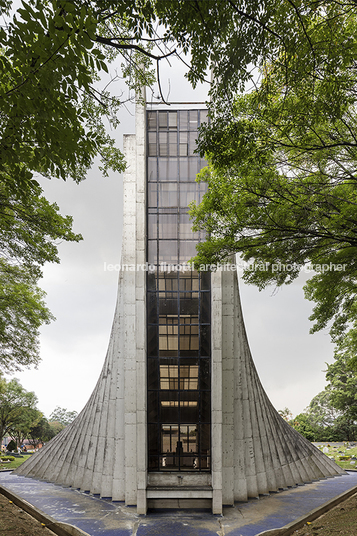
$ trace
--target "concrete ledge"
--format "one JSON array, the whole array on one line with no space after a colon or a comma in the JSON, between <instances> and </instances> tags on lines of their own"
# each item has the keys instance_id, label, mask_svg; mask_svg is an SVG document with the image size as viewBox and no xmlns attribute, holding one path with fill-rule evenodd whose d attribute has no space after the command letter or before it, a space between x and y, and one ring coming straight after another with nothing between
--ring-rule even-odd
<instances>
[{"instance_id":1,"label":"concrete ledge","mask_svg":"<svg viewBox=\"0 0 357 536\"><path fill-rule=\"evenodd\" d=\"M308 522L310 522L316 519L353 495L357 493L357 485L349 490L341 494L322 505L316 508L307 514L295 520L281 528L271 529L260 533L255 536L287 536L291 535L295 531L304 526Z\"/></svg>"},{"instance_id":2,"label":"concrete ledge","mask_svg":"<svg viewBox=\"0 0 357 536\"><path fill-rule=\"evenodd\" d=\"M171 488L158 487L154 488L147 488L146 494L148 499L196 499L213 498L213 492L212 488L208 489L189 487L183 487Z\"/></svg>"},{"instance_id":3,"label":"concrete ledge","mask_svg":"<svg viewBox=\"0 0 357 536\"><path fill-rule=\"evenodd\" d=\"M58 536L90 536L89 534L74 526L66 523L59 522L50 516L44 513L14 493L1 486L0 487L0 493L6 497L19 507L44 525Z\"/></svg>"}]
</instances>

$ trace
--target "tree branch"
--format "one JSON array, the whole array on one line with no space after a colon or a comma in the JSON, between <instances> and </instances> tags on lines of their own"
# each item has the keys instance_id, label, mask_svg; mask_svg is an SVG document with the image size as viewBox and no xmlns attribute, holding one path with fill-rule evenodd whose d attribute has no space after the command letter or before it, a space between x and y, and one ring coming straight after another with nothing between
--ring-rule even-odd
<instances>
[{"instance_id":1,"label":"tree branch","mask_svg":"<svg viewBox=\"0 0 357 536\"><path fill-rule=\"evenodd\" d=\"M166 54L159 56L152 54L144 49L138 45L132 44L121 44L114 42L121 38L107 38L96 35L94 40L99 43L123 50L136 50L140 52L148 57L157 61L166 58L175 54L176 53L176 49Z\"/></svg>"}]
</instances>

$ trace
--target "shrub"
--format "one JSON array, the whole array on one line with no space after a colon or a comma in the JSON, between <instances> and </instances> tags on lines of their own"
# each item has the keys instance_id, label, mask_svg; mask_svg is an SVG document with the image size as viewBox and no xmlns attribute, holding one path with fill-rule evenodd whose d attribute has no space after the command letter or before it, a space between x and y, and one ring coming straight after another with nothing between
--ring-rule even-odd
<instances>
[{"instance_id":1,"label":"shrub","mask_svg":"<svg viewBox=\"0 0 357 536\"><path fill-rule=\"evenodd\" d=\"M11 452L17 450L17 446L14 440L11 440L7 447L7 450Z\"/></svg>"}]
</instances>

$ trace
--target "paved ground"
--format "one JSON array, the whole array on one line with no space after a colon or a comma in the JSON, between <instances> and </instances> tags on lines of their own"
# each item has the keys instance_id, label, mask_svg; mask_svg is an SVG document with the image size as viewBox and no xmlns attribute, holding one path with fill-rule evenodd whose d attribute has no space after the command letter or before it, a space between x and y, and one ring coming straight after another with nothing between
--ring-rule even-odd
<instances>
[{"instance_id":1,"label":"paved ground","mask_svg":"<svg viewBox=\"0 0 357 536\"><path fill-rule=\"evenodd\" d=\"M224 516L214 516L208 512L187 511L159 511L150 513L146 516L136 515L135 508L125 507L123 503L106 501L75 490L15 475L4 471L0 476L0 484L21 497L57 520L75 525L92 536L242 536L255 536L265 530L281 527L307 513L353 487L357 486L357 472L352 472L345 475L302 486L245 503L237 503L234 508L224 508Z\"/></svg>"}]
</instances>

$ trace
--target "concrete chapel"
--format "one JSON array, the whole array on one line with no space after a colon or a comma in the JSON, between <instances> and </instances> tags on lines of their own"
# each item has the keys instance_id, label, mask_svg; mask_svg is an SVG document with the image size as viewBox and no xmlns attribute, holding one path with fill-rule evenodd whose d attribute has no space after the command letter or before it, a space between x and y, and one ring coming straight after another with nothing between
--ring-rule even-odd
<instances>
[{"instance_id":1,"label":"concrete chapel","mask_svg":"<svg viewBox=\"0 0 357 536\"><path fill-rule=\"evenodd\" d=\"M188 268L187 261L195 255L195 245L204 237L192 232L187 209L191 200L200 201L207 185L195 182L196 173L206 164L194 151L199 125L208 120L205 108L176 109L164 106L148 107L136 104L136 134L124 136L124 148L127 164L124 180L124 231L117 303L107 355L97 384L88 402L75 421L18 469L17 474L58 483L136 506L138 513L143 514L151 507L210 507L214 514L222 514L222 506L345 472L286 423L272 406L261 384L251 356L241 311L236 271L197 272Z\"/></svg>"}]
</instances>

